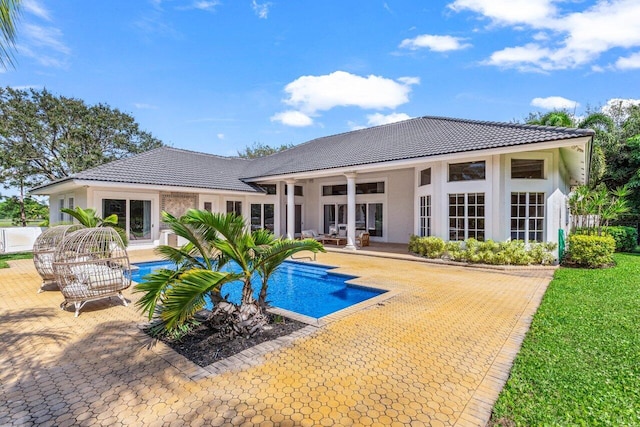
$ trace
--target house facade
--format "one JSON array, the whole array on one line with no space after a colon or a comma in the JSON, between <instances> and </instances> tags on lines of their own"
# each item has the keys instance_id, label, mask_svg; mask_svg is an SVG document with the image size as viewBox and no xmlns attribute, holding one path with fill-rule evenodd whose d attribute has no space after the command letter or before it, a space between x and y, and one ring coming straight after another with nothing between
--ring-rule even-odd
<instances>
[{"instance_id":1,"label":"house facade","mask_svg":"<svg viewBox=\"0 0 640 427\"><path fill-rule=\"evenodd\" d=\"M251 160L218 156L165 147L120 160L35 188L31 193L50 196L50 224L69 220L60 208L95 207L101 217L116 213L122 226L130 232L130 245L154 245L167 243L168 232L161 220L162 210L179 217L191 208L222 212L235 212L243 216L252 229L266 228L278 235L296 237L304 229L314 229L320 233L341 232L347 236L347 248L354 248L355 236L362 231L368 232L372 241L406 243L411 235L437 236L447 240L479 239L541 241L557 242L559 229L568 229L567 195L572 186L587 183L593 131L432 117L423 117L400 122L316 139L264 158Z\"/></svg>"}]
</instances>

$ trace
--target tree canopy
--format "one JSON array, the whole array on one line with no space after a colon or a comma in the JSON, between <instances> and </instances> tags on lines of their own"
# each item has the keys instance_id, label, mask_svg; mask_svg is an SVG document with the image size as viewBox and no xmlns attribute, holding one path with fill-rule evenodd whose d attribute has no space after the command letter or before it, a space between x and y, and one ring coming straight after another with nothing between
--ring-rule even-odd
<instances>
[{"instance_id":1,"label":"tree canopy","mask_svg":"<svg viewBox=\"0 0 640 427\"><path fill-rule=\"evenodd\" d=\"M263 143L255 142L250 146L248 146L241 151L238 151L238 156L242 158L253 159L263 157L282 151L286 150L293 147L293 144L282 144L282 145L273 147Z\"/></svg>"},{"instance_id":2,"label":"tree canopy","mask_svg":"<svg viewBox=\"0 0 640 427\"><path fill-rule=\"evenodd\" d=\"M618 104L609 106L601 111L588 111L585 117L577 118L567 111L553 111L545 114L531 113L525 121L529 124L583 128L590 128L596 132L593 144L590 187L594 188L604 183L610 191L626 185L630 191L629 199L631 203L631 210L636 216L640 215L640 106L621 102Z\"/></svg>"},{"instance_id":3,"label":"tree canopy","mask_svg":"<svg viewBox=\"0 0 640 427\"><path fill-rule=\"evenodd\" d=\"M19 225L26 226L26 222L36 220L47 221L49 214L49 209L47 205L42 203L35 199L28 197L24 198L24 218L22 214L19 197L17 196L11 196L0 202L0 218L11 219L13 225Z\"/></svg>"},{"instance_id":4,"label":"tree canopy","mask_svg":"<svg viewBox=\"0 0 640 427\"><path fill-rule=\"evenodd\" d=\"M8 87L0 90L0 174L6 187L33 186L43 182L63 178L86 169L161 146L162 142L147 132L141 130L133 117L105 104L89 105L79 99L55 95L46 90L19 90Z\"/></svg>"}]
</instances>

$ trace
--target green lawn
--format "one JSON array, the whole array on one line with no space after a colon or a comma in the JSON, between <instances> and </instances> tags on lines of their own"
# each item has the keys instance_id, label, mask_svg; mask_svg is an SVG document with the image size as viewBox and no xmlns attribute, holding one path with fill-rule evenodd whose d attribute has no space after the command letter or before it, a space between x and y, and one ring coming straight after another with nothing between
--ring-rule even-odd
<instances>
[{"instance_id":1,"label":"green lawn","mask_svg":"<svg viewBox=\"0 0 640 427\"><path fill-rule=\"evenodd\" d=\"M0 255L0 268L9 268L9 263L8 265L7 261L23 259L30 259L34 258L32 252L21 252L23 253L5 254Z\"/></svg>"},{"instance_id":2,"label":"green lawn","mask_svg":"<svg viewBox=\"0 0 640 427\"><path fill-rule=\"evenodd\" d=\"M617 266L609 269L593 270L561 268L557 272L547 291L512 370L511 375L494 408L492 419L495 425L512 426L556 425L561 426L576 425L595 426L599 425L640 426L640 254L615 254Z\"/></svg>"}]
</instances>

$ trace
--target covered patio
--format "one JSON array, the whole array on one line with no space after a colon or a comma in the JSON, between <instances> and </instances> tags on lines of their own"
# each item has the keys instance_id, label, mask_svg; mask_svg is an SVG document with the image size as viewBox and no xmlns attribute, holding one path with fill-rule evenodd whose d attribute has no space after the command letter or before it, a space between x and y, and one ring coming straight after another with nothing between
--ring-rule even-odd
<instances>
[{"instance_id":1,"label":"covered patio","mask_svg":"<svg viewBox=\"0 0 640 427\"><path fill-rule=\"evenodd\" d=\"M0 338L4 344L0 357L0 418L1 425L280 425L449 425L472 426L485 424L552 274L549 269L512 272L486 271L392 259L402 251L399 246L372 244L367 251L390 255L385 258L366 256L365 250L347 254L341 249L318 255L317 262L338 267L338 272L356 275L358 284L393 289L396 296L328 323L322 327L308 326L298 336L256 349L250 349L215 366L198 367L161 343L150 347L151 342L139 329L146 322L131 303L128 308L107 300L88 304L79 318L57 308L62 296L56 290L37 294L39 278L30 260L12 261L10 269L0 270ZM133 262L156 258L152 251L131 251ZM133 302L139 297L128 289L124 295Z\"/></svg>"}]
</instances>

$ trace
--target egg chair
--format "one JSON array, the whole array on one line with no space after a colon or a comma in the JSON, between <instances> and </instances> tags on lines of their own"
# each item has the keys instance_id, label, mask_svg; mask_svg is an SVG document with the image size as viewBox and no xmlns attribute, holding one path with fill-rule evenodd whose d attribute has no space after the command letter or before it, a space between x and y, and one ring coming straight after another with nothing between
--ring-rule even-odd
<instances>
[{"instance_id":1,"label":"egg chair","mask_svg":"<svg viewBox=\"0 0 640 427\"><path fill-rule=\"evenodd\" d=\"M68 304L75 304L75 318L79 315L81 309L87 302L117 296L126 307L128 303L121 292L131 285L129 258L124 244L120 236L112 227L98 227L81 229L67 235L56 251L53 266L55 278L65 299L61 305L61 309L65 309Z\"/></svg>"},{"instance_id":2,"label":"egg chair","mask_svg":"<svg viewBox=\"0 0 640 427\"><path fill-rule=\"evenodd\" d=\"M42 280L38 293L42 292L47 285L57 285L53 269L53 265L55 253L58 246L64 239L67 234L85 227L79 224L73 224L71 225L61 225L48 228L39 235L34 242L33 251L33 261L36 269Z\"/></svg>"}]
</instances>

